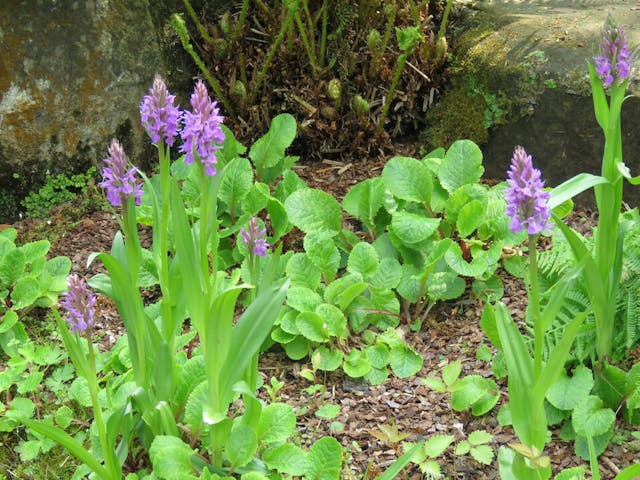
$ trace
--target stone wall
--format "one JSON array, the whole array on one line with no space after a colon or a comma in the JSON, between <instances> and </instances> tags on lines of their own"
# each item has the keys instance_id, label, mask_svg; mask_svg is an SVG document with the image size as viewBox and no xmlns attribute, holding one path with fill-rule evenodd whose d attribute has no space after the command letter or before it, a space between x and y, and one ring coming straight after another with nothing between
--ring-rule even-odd
<instances>
[{"instance_id":1,"label":"stone wall","mask_svg":"<svg viewBox=\"0 0 640 480\"><path fill-rule=\"evenodd\" d=\"M153 150L139 124L138 106L157 72L169 78L168 85L174 90L173 79L183 90L186 84L192 86L196 69L173 36L169 24L170 13L183 10L181 0L158 2L152 0L2 0L0 5L0 218L10 218L16 214L16 205L10 201L11 195L23 195L42 184L46 173L74 172L85 171L91 164L100 165L110 139L115 136L122 142L129 157L138 164L147 165L153 155ZM181 105L188 99L187 92L178 92Z\"/></svg>"}]
</instances>

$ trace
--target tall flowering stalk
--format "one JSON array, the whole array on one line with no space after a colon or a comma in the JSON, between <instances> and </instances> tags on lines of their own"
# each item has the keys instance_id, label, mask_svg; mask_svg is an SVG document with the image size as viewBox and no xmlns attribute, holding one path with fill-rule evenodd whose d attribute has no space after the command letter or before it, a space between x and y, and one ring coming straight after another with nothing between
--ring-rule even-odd
<instances>
[{"instance_id":1,"label":"tall flowering stalk","mask_svg":"<svg viewBox=\"0 0 640 480\"><path fill-rule=\"evenodd\" d=\"M539 287L536 245L539 235L548 229L550 217L549 193L545 191L540 171L534 168L531 156L521 147L515 147L508 175L508 187L505 191L506 213L510 218L510 229L514 234L523 230L528 233L529 263L527 284L528 300L527 315L534 322L533 359L525 339L502 302L497 302L495 306L488 304L485 309L481 324L494 344L503 352L508 372L509 404L514 428L520 442L510 444L511 450L502 447L499 452L501 477L523 480L539 480L551 478L550 459L543 454L547 438L547 424L544 403L547 391L557 380L563 368L571 346L587 314L583 312L575 317L567 326L563 337L553 348L543 363L544 336L547 330L553 323L564 298L575 277L574 272L562 279L549 290L550 296L544 308L541 307Z\"/></svg>"},{"instance_id":2,"label":"tall flowering stalk","mask_svg":"<svg viewBox=\"0 0 640 480\"><path fill-rule=\"evenodd\" d=\"M136 179L136 171L134 167L129 168L129 163L126 155L119 141L114 138L108 148L108 156L103 159L104 165L102 173L104 180L98 184L106 190L106 194L109 201L114 207L122 207L122 214L123 218L122 225L126 240L126 249L129 262L129 269L130 279L135 285L137 282L138 266L140 262L140 245L137 230L137 224L135 210L135 206L140 205L143 192L141 182Z\"/></svg>"},{"instance_id":3,"label":"tall flowering stalk","mask_svg":"<svg viewBox=\"0 0 640 480\"><path fill-rule=\"evenodd\" d=\"M621 273L622 249L623 234L619 230L619 218L622 206L623 178L619 167L622 163L621 110L627 86L630 79L631 61L629 45L623 28L615 25L608 19L601 36L600 53L589 66L596 118L604 133L605 141L601 175L608 182L595 187L596 200L599 214L599 223L595 238L595 258L602 286L593 288L603 288L604 299L597 299L595 291L590 294L596 324L596 352L599 359L610 357L612 353L617 294L617 289ZM608 88L609 102L604 90Z\"/></svg>"},{"instance_id":4,"label":"tall flowering stalk","mask_svg":"<svg viewBox=\"0 0 640 480\"><path fill-rule=\"evenodd\" d=\"M64 294L61 305L66 312L64 321L56 308L52 310L67 351L79 375L85 379L87 383L94 415L94 423L97 428L102 461L98 452L88 450L79 442L64 431L46 422L23 418L20 419L25 425L41 435L49 437L60 444L92 470L97 478L104 480L120 480L122 476L122 468L115 449L115 443L120 433L119 428L110 428L103 416L103 412L98 397L100 388L98 382L92 334L94 323L96 298L84 279L76 275L70 275L68 279L68 292ZM84 346L81 336L86 340L87 347ZM120 413L112 412L111 415L116 416Z\"/></svg>"},{"instance_id":5,"label":"tall flowering stalk","mask_svg":"<svg viewBox=\"0 0 640 480\"><path fill-rule=\"evenodd\" d=\"M537 257L536 247L538 235L549 227L550 212L547 202L551 194L544 191L544 183L541 178L541 172L533 167L532 158L521 146L516 146L508 174L509 187L505 191L505 198L507 205L506 214L511 217L510 229L514 234L524 229L528 234L529 258L529 301L535 316L534 334L534 377L538 376L542 368L543 336L544 335L543 326L540 318Z\"/></svg>"},{"instance_id":6,"label":"tall flowering stalk","mask_svg":"<svg viewBox=\"0 0 640 480\"><path fill-rule=\"evenodd\" d=\"M160 283L162 294L161 308L162 312L162 329L163 337L171 347L174 343L178 321L171 310L174 300L170 289L169 274L169 247L168 243L169 221L169 201L171 188L170 171L170 148L179 134L180 125L183 113L175 103L175 95L171 95L161 77L156 75L152 86L140 105L141 122L158 151L160 170L160 191L157 193L149 181L149 190L153 192L154 205L160 204L160 216L157 217L157 207L154 223L154 255L160 276Z\"/></svg>"},{"instance_id":7,"label":"tall flowering stalk","mask_svg":"<svg viewBox=\"0 0 640 480\"><path fill-rule=\"evenodd\" d=\"M217 189L219 182L216 166L218 162L215 152L220 148L225 136L221 128L224 117L220 115L216 100L212 102L204 83L199 79L189 101L193 110L184 112L184 126L181 133L183 144L180 150L185 153L185 164L197 163L201 173L201 193L199 234L201 273L203 279L208 277L210 269L208 259L208 244L211 236L211 250L215 252L217 248ZM212 223L214 227L210 235L209 227ZM208 177L213 179L208 182Z\"/></svg>"}]
</instances>

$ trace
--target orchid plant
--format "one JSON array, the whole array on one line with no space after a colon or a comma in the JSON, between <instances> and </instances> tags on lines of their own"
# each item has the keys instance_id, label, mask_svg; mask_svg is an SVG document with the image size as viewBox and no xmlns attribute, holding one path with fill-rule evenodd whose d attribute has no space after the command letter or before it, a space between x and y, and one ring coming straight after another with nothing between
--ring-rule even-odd
<instances>
[{"instance_id":1,"label":"orchid plant","mask_svg":"<svg viewBox=\"0 0 640 480\"><path fill-rule=\"evenodd\" d=\"M20 420L35 431L60 443L101 479L122 479L122 464L127 457L131 440L136 437L158 462L155 452L184 451L183 435L185 402L191 401L193 389L201 384L206 394L199 410L200 420L193 419L193 407L187 406L192 435L207 435L201 442L208 452L207 462L199 462L196 471L220 472L249 463L257 450L257 445L241 458L228 452L228 441L237 441L239 425L229 416L229 406L241 394L245 409L241 421L243 438L259 438L256 430L261 423L262 404L254 397L258 386L257 355L271 328L286 294L288 282L276 276L280 251L270 253L265 230L254 217L238 236L238 241L245 244L250 283L240 283L240 269L227 273L219 264L217 203L221 164L217 153L222 148L225 136L217 103L211 100L203 82L199 81L190 99L191 111L180 111L160 76L156 78L140 107L142 123L158 151L160 171L159 178L149 179L130 164L119 141L113 140L108 149L101 183L112 206L120 211L121 231L115 235L111 252L94 254L89 260L100 259L109 273L90 280L89 285L114 300L124 323L134 382L124 403L106 410L98 395L100 389L92 340L95 297L84 279L70 277L68 294L62 305L67 311L72 333L63 321L58 321L62 337L78 372L89 385L101 455L89 450L59 428L26 419ZM179 135L182 139L181 151L186 168L196 169L199 180L199 199L196 216L184 203L178 182L172 173L170 150ZM143 249L139 241L136 209L141 205L144 194L152 206L152 245L150 251ZM191 367L184 351L182 333L186 319L199 337L199 345ZM144 275L152 275L160 287L161 297L157 305L144 305L141 290ZM249 291L247 308L236 318L236 300L243 291Z\"/></svg>"}]
</instances>

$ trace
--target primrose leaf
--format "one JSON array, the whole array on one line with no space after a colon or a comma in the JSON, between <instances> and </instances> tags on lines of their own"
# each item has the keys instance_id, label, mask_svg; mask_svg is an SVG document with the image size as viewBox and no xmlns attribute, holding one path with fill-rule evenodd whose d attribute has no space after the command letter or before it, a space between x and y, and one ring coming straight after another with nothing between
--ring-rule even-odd
<instances>
[{"instance_id":1,"label":"primrose leaf","mask_svg":"<svg viewBox=\"0 0 640 480\"><path fill-rule=\"evenodd\" d=\"M416 374L422 368L423 362L422 356L414 351L409 347L403 344L402 346L392 347L390 351L390 366L395 375L402 379Z\"/></svg>"},{"instance_id":2,"label":"primrose leaf","mask_svg":"<svg viewBox=\"0 0 640 480\"><path fill-rule=\"evenodd\" d=\"M446 271L444 272L435 272L430 276L426 291L427 296L432 300L448 300L458 298L464 293L466 286L465 281L455 273L450 271Z\"/></svg>"},{"instance_id":3,"label":"primrose leaf","mask_svg":"<svg viewBox=\"0 0 640 480\"><path fill-rule=\"evenodd\" d=\"M463 185L478 183L484 171L482 164L482 153L479 147L471 140L458 140L448 149L438 172L438 178L441 184L450 194Z\"/></svg>"},{"instance_id":4,"label":"primrose leaf","mask_svg":"<svg viewBox=\"0 0 640 480\"><path fill-rule=\"evenodd\" d=\"M335 371L340 365L342 363L343 355L342 351L329 348L323 345L315 349L311 357L313 368L317 370L328 371Z\"/></svg>"},{"instance_id":5,"label":"primrose leaf","mask_svg":"<svg viewBox=\"0 0 640 480\"><path fill-rule=\"evenodd\" d=\"M189 472L193 472L193 468L191 464L191 458L194 452L189 445L184 442L179 438L174 436L161 435L157 435L153 440L149 450L149 455L153 468L153 472L158 478L166 480L187 480L196 479L197 477Z\"/></svg>"},{"instance_id":6,"label":"primrose leaf","mask_svg":"<svg viewBox=\"0 0 640 480\"><path fill-rule=\"evenodd\" d=\"M300 312L313 311L322 303L322 297L317 292L305 287L293 286L289 288L287 295L287 305L292 308Z\"/></svg>"},{"instance_id":7,"label":"primrose leaf","mask_svg":"<svg viewBox=\"0 0 640 480\"><path fill-rule=\"evenodd\" d=\"M291 285L290 289L299 286L314 290L320 285L321 279L321 270L315 266L307 254L298 252L293 255L288 261L284 270L291 280Z\"/></svg>"},{"instance_id":8,"label":"primrose leaf","mask_svg":"<svg viewBox=\"0 0 640 480\"><path fill-rule=\"evenodd\" d=\"M605 434L613 425L615 421L615 413L610 408L603 408L603 403L601 399L593 395L590 395L577 404L572 414L572 424L575 431L578 435L585 437L589 436L594 437Z\"/></svg>"},{"instance_id":9,"label":"primrose leaf","mask_svg":"<svg viewBox=\"0 0 640 480\"><path fill-rule=\"evenodd\" d=\"M320 270L327 281L333 280L340 264L340 254L335 244L332 239L332 235L326 231L312 231L306 234L303 242L305 251L312 263Z\"/></svg>"},{"instance_id":10,"label":"primrose leaf","mask_svg":"<svg viewBox=\"0 0 640 480\"><path fill-rule=\"evenodd\" d=\"M393 232L399 240L405 244L411 245L419 243L429 238L437 229L440 223L440 218L432 218L404 211L397 211L392 215L391 228Z\"/></svg>"},{"instance_id":11,"label":"primrose leaf","mask_svg":"<svg viewBox=\"0 0 640 480\"><path fill-rule=\"evenodd\" d=\"M461 237L467 237L473 233L480 225L484 218L484 206L479 200L473 200L468 203L459 211L457 219L456 226Z\"/></svg>"},{"instance_id":12,"label":"primrose leaf","mask_svg":"<svg viewBox=\"0 0 640 480\"><path fill-rule=\"evenodd\" d=\"M378 212L383 205L384 191L384 183L380 177L365 180L354 185L347 193L344 197L342 203L342 208L347 212L359 220L372 231L375 227L375 219Z\"/></svg>"},{"instance_id":13,"label":"primrose leaf","mask_svg":"<svg viewBox=\"0 0 640 480\"><path fill-rule=\"evenodd\" d=\"M296 326L301 335L302 335L307 339L313 342L322 343L330 339L326 324L321 316L314 312L305 311L300 313L296 318Z\"/></svg>"},{"instance_id":14,"label":"primrose leaf","mask_svg":"<svg viewBox=\"0 0 640 480\"><path fill-rule=\"evenodd\" d=\"M244 425L239 425L232 429L230 434L225 444L225 452L229 460L234 467L241 467L249 463L257 451L258 445L258 440L254 429Z\"/></svg>"},{"instance_id":15,"label":"primrose leaf","mask_svg":"<svg viewBox=\"0 0 640 480\"><path fill-rule=\"evenodd\" d=\"M301 230L306 233L317 231L325 231L334 236L340 232L342 219L340 206L334 197L324 191L315 189L305 189L293 192L285 201L285 208L291 222Z\"/></svg>"},{"instance_id":16,"label":"primrose leaf","mask_svg":"<svg viewBox=\"0 0 640 480\"><path fill-rule=\"evenodd\" d=\"M7 286L12 285L18 280L25 270L26 262L25 254L23 250L13 246L0 258L0 283Z\"/></svg>"},{"instance_id":17,"label":"primrose leaf","mask_svg":"<svg viewBox=\"0 0 640 480\"><path fill-rule=\"evenodd\" d=\"M453 410L462 411L470 407L487 393L487 386L484 378L478 375L469 375L459 380L453 385L451 399L451 406Z\"/></svg>"},{"instance_id":18,"label":"primrose leaf","mask_svg":"<svg viewBox=\"0 0 640 480\"><path fill-rule=\"evenodd\" d=\"M280 473L296 476L302 476L305 470L307 453L301 448L290 443L286 443L273 448L269 448L264 451L261 458L269 468L276 470Z\"/></svg>"},{"instance_id":19,"label":"primrose leaf","mask_svg":"<svg viewBox=\"0 0 640 480\"><path fill-rule=\"evenodd\" d=\"M371 368L371 365L366 352L352 348L348 355L344 358L343 367L344 372L350 377L357 378L365 376Z\"/></svg>"},{"instance_id":20,"label":"primrose leaf","mask_svg":"<svg viewBox=\"0 0 640 480\"><path fill-rule=\"evenodd\" d=\"M374 247L370 243L364 242L360 242L354 246L348 258L347 270L351 272L356 272L360 274L365 278L371 277L375 275L379 269L380 261L378 254Z\"/></svg>"},{"instance_id":21,"label":"primrose leaf","mask_svg":"<svg viewBox=\"0 0 640 480\"><path fill-rule=\"evenodd\" d=\"M462 370L462 363L459 359L455 361L447 364L442 368L442 377L444 382L447 386L451 386L458 378Z\"/></svg>"},{"instance_id":22,"label":"primrose leaf","mask_svg":"<svg viewBox=\"0 0 640 480\"><path fill-rule=\"evenodd\" d=\"M292 407L287 404L281 403L273 403L264 407L262 411L257 429L258 437L262 443L271 444L284 443L292 434L296 425L296 416Z\"/></svg>"},{"instance_id":23,"label":"primrose leaf","mask_svg":"<svg viewBox=\"0 0 640 480\"><path fill-rule=\"evenodd\" d=\"M640 363L636 363L629 371L626 376L625 389L627 399L626 404L628 410L640 409Z\"/></svg>"},{"instance_id":24,"label":"primrose leaf","mask_svg":"<svg viewBox=\"0 0 640 480\"><path fill-rule=\"evenodd\" d=\"M385 368L389 361L390 353L388 348L383 344L377 344L367 348L366 352L372 367L379 369Z\"/></svg>"},{"instance_id":25,"label":"primrose leaf","mask_svg":"<svg viewBox=\"0 0 640 480\"><path fill-rule=\"evenodd\" d=\"M367 284L362 281L362 277L356 273L350 273L331 282L327 287L324 294L325 300L328 303L336 305L342 310L346 310L353 301L367 288Z\"/></svg>"},{"instance_id":26,"label":"primrose leaf","mask_svg":"<svg viewBox=\"0 0 640 480\"><path fill-rule=\"evenodd\" d=\"M339 480L342 466L342 447L338 441L332 437L323 437L315 442L308 452L305 467L305 478L317 480Z\"/></svg>"},{"instance_id":27,"label":"primrose leaf","mask_svg":"<svg viewBox=\"0 0 640 480\"><path fill-rule=\"evenodd\" d=\"M546 397L549 402L555 407L561 410L572 410L589 395L594 385L594 382L591 370L583 365L579 365L575 369L571 378L567 376L566 370L562 369L558 381L549 388Z\"/></svg>"},{"instance_id":28,"label":"primrose leaf","mask_svg":"<svg viewBox=\"0 0 640 480\"><path fill-rule=\"evenodd\" d=\"M586 472L586 466L580 466L578 467L574 467L563 470L557 474L554 478L554 480L583 480Z\"/></svg>"},{"instance_id":29,"label":"primrose leaf","mask_svg":"<svg viewBox=\"0 0 640 480\"><path fill-rule=\"evenodd\" d=\"M268 168L274 166L284 159L285 151L292 143L296 135L296 125L295 118L289 114L281 114L273 118L268 132L254 143L250 149L249 156L254 165L258 169Z\"/></svg>"},{"instance_id":30,"label":"primrose leaf","mask_svg":"<svg viewBox=\"0 0 640 480\"><path fill-rule=\"evenodd\" d=\"M223 201L232 207L237 203L242 201L251 190L253 179L253 171L248 159L241 157L237 157L226 165L221 175L218 197Z\"/></svg>"},{"instance_id":31,"label":"primrose leaf","mask_svg":"<svg viewBox=\"0 0 640 480\"><path fill-rule=\"evenodd\" d=\"M472 283L472 293L477 297L482 299L486 302L495 302L500 300L504 295L504 286L499 276L494 274L484 279L480 279L476 278Z\"/></svg>"},{"instance_id":32,"label":"primrose leaf","mask_svg":"<svg viewBox=\"0 0 640 480\"><path fill-rule=\"evenodd\" d=\"M402 268L399 262L395 258L389 257L381 259L379 266L374 275L368 279L373 286L385 289L393 289L397 287L400 281L402 273Z\"/></svg>"},{"instance_id":33,"label":"primrose leaf","mask_svg":"<svg viewBox=\"0 0 640 480\"><path fill-rule=\"evenodd\" d=\"M298 336L291 341L283 345L287 356L293 360L299 360L305 357L309 354L310 348L309 340L302 336Z\"/></svg>"},{"instance_id":34,"label":"primrose leaf","mask_svg":"<svg viewBox=\"0 0 640 480\"><path fill-rule=\"evenodd\" d=\"M420 203L429 204L433 187L433 179L430 171L421 161L408 157L393 157L387 161L384 168L381 176L384 181L386 186L394 196L400 199Z\"/></svg>"},{"instance_id":35,"label":"primrose leaf","mask_svg":"<svg viewBox=\"0 0 640 480\"><path fill-rule=\"evenodd\" d=\"M11 299L13 303L13 308L17 310L24 308L33 304L37 300L40 295L40 287L37 279L31 276L26 276L18 279L11 294Z\"/></svg>"},{"instance_id":36,"label":"primrose leaf","mask_svg":"<svg viewBox=\"0 0 640 480\"><path fill-rule=\"evenodd\" d=\"M347 326L347 321L345 315L340 309L333 305L323 303L318 306L315 311L319 317L323 319L324 325L323 325L329 335L345 339L350 335Z\"/></svg>"}]
</instances>

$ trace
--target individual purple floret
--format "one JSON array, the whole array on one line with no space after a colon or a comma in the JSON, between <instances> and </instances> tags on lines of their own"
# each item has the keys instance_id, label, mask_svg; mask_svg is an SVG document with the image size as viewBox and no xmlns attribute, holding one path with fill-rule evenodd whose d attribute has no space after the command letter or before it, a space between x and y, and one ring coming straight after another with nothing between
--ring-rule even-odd
<instances>
[{"instance_id":1,"label":"individual purple floret","mask_svg":"<svg viewBox=\"0 0 640 480\"><path fill-rule=\"evenodd\" d=\"M249 250L253 254L265 257L266 255L266 250L270 247L264 237L266 233L266 229L260 229L256 217L251 217L248 224L248 231L241 227L240 231L243 242L244 242Z\"/></svg>"},{"instance_id":2,"label":"individual purple floret","mask_svg":"<svg viewBox=\"0 0 640 480\"><path fill-rule=\"evenodd\" d=\"M62 295L65 296L61 302L62 307L66 310L67 314L65 318L73 332L83 332L94 325L95 309L96 296L88 287L86 280L73 273L68 278L67 284L69 291Z\"/></svg>"},{"instance_id":3,"label":"individual purple floret","mask_svg":"<svg viewBox=\"0 0 640 480\"><path fill-rule=\"evenodd\" d=\"M170 94L164 82L160 76L156 75L153 85L149 91L149 95L144 96L140 109L142 124L151 138L152 142L157 145L162 139L167 145L172 146L178 134L181 112L178 107L174 105L175 96Z\"/></svg>"},{"instance_id":4,"label":"individual purple floret","mask_svg":"<svg viewBox=\"0 0 640 480\"><path fill-rule=\"evenodd\" d=\"M629 78L631 65L631 56L626 34L623 28L615 25L608 21L605 28L602 32L600 46L600 54L594 58L596 72L601 79L605 88L611 86L616 79L619 84Z\"/></svg>"},{"instance_id":5,"label":"individual purple floret","mask_svg":"<svg viewBox=\"0 0 640 480\"><path fill-rule=\"evenodd\" d=\"M108 148L108 157L103 159L105 166L102 173L104 180L98 184L106 190L107 197L110 203L115 207L122 205L131 195L135 195L135 204L140 206L142 193L142 184L137 182L135 176L135 168L131 168L127 170L128 162L121 144L114 138Z\"/></svg>"},{"instance_id":6,"label":"individual purple floret","mask_svg":"<svg viewBox=\"0 0 640 480\"><path fill-rule=\"evenodd\" d=\"M220 148L220 144L224 141L225 136L220 126L225 118L218 113L217 101L211 101L204 83L199 79L190 100L192 111L185 111L183 117L184 126L181 134L183 141L180 151L185 153L185 163L190 164L194 161L194 151L205 169L205 173L210 176L215 175L217 160L215 152Z\"/></svg>"},{"instance_id":7,"label":"individual purple floret","mask_svg":"<svg viewBox=\"0 0 640 480\"><path fill-rule=\"evenodd\" d=\"M505 199L507 203L506 214L511 217L510 230L515 233L526 228L529 235L536 235L548 228L550 216L550 212L547 203L550 196L549 192L543 191L544 183L541 179L541 172L537 169L533 168L532 159L521 146L516 146L508 174L508 182L509 186L505 191Z\"/></svg>"}]
</instances>

